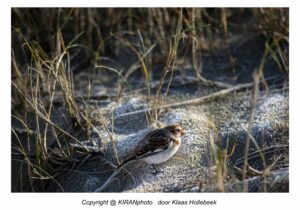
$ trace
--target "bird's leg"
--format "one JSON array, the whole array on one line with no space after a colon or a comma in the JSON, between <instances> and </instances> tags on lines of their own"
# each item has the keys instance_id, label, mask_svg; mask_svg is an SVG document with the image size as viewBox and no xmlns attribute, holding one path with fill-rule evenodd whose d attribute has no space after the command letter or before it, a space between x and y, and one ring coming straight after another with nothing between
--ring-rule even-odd
<instances>
[{"instance_id":1,"label":"bird's leg","mask_svg":"<svg viewBox=\"0 0 300 210\"><path fill-rule=\"evenodd\" d=\"M155 170L152 174L154 175L160 173L162 172L159 170L158 171L154 164L152 164L153 169Z\"/></svg>"}]
</instances>

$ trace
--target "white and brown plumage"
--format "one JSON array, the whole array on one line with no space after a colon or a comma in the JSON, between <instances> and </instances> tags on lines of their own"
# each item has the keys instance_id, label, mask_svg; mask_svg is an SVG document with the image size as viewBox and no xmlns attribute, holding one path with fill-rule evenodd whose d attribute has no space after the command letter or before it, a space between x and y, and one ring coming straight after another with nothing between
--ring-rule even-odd
<instances>
[{"instance_id":1,"label":"white and brown plumage","mask_svg":"<svg viewBox=\"0 0 300 210\"><path fill-rule=\"evenodd\" d=\"M181 144L181 137L184 133L183 128L177 124L173 124L160 129L153 130L143 137L137 145L127 156L127 157L101 187L95 190L95 192L99 192L104 190L125 165L132 161L142 160L149 164L158 164L166 161L172 157L178 150Z\"/></svg>"},{"instance_id":2,"label":"white and brown plumage","mask_svg":"<svg viewBox=\"0 0 300 210\"><path fill-rule=\"evenodd\" d=\"M150 132L142 139L140 141L135 148L131 151L127 157L122 163L121 165L123 165L130 161L139 159L144 161L149 164L158 164L166 161L172 157L176 153L179 148L181 144L181 137L184 133L183 128L177 124L173 124L175 125L170 125L163 128L154 130Z\"/></svg>"}]
</instances>

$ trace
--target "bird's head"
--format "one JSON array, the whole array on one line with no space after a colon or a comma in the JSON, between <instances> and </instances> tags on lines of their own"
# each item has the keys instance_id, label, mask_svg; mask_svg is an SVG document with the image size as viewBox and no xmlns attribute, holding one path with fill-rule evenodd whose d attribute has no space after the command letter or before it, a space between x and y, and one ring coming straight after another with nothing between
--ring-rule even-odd
<instances>
[{"instance_id":1,"label":"bird's head","mask_svg":"<svg viewBox=\"0 0 300 210\"><path fill-rule=\"evenodd\" d=\"M174 125L170 125L164 128L165 129L169 131L170 133L176 137L182 137L180 136L184 135L184 131L182 127L181 126L177 124L172 124Z\"/></svg>"}]
</instances>

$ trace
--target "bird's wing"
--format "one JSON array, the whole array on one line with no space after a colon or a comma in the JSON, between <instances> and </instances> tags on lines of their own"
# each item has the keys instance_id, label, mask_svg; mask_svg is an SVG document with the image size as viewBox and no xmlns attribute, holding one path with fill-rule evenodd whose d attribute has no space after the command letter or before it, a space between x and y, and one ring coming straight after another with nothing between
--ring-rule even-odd
<instances>
[{"instance_id":1,"label":"bird's wing","mask_svg":"<svg viewBox=\"0 0 300 210\"><path fill-rule=\"evenodd\" d=\"M127 162L134 159L141 159L161 152L165 150L169 147L172 142L172 139L164 133L160 131L154 130L146 135L139 143L132 152L130 156L123 162Z\"/></svg>"}]
</instances>

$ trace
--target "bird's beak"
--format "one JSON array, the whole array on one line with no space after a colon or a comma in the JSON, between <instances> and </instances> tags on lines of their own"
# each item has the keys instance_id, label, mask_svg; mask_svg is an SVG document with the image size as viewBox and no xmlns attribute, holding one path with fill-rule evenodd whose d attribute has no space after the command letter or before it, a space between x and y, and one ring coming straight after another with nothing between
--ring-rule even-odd
<instances>
[{"instance_id":1,"label":"bird's beak","mask_svg":"<svg viewBox=\"0 0 300 210\"><path fill-rule=\"evenodd\" d=\"M184 135L185 133L183 129L181 132L181 135Z\"/></svg>"}]
</instances>

